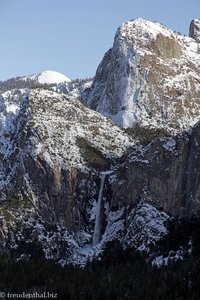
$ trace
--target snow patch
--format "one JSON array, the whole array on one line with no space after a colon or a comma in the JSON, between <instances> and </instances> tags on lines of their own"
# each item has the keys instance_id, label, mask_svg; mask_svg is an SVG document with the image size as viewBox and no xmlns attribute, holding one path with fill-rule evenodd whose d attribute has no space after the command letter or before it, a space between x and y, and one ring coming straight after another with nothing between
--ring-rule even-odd
<instances>
[{"instance_id":1,"label":"snow patch","mask_svg":"<svg viewBox=\"0 0 200 300\"><path fill-rule=\"evenodd\" d=\"M143 251L148 252L151 246L155 244L161 237L167 233L167 230L165 224L169 217L166 213L158 211L157 209L149 204L145 203L140 203L138 207L132 210L128 217L127 222L127 232L124 238L123 242L125 247L132 246L136 247L139 251Z\"/></svg>"},{"instance_id":2,"label":"snow patch","mask_svg":"<svg viewBox=\"0 0 200 300\"><path fill-rule=\"evenodd\" d=\"M182 248L176 251L170 251L168 256L166 257L162 256L164 255L159 256L154 259L153 258L152 265L155 266L159 267L163 266L167 266L170 262L181 260L183 260L184 256L183 258L183 250Z\"/></svg>"},{"instance_id":3,"label":"snow patch","mask_svg":"<svg viewBox=\"0 0 200 300\"><path fill-rule=\"evenodd\" d=\"M67 83L71 81L68 77L61 73L54 71L44 71L44 72L37 74L32 75L25 77L21 78L24 80L29 80L27 79L34 80L39 83L44 84L57 84L66 82Z\"/></svg>"}]
</instances>

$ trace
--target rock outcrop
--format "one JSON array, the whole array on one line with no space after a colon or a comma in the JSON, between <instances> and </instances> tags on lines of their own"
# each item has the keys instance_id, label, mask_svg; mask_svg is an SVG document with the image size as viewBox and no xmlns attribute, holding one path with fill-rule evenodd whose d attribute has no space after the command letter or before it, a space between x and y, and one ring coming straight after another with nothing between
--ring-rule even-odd
<instances>
[{"instance_id":1,"label":"rock outcrop","mask_svg":"<svg viewBox=\"0 0 200 300\"><path fill-rule=\"evenodd\" d=\"M49 248L49 243L57 243L59 247L57 226L62 228L63 240L65 241L64 254L66 251L70 234L79 235L73 238L78 247L86 240L91 240L94 228L94 206L98 197L99 179L99 172L112 168L129 147L134 147L134 140L107 119L99 114L83 106L77 99L69 98L62 94L56 93L50 90L33 89L30 93L16 90L2 94L3 108L1 112L1 146L0 153L2 162L0 168L0 195L1 211L0 216L3 226L3 245L10 239L10 235L18 237L20 239L37 240L43 235L42 240L50 231L52 235L56 232L55 241L47 239L43 246L48 257L54 257ZM12 238L12 244L17 243L17 238ZM58 252L61 257L61 251L56 248Z\"/></svg>"},{"instance_id":2,"label":"rock outcrop","mask_svg":"<svg viewBox=\"0 0 200 300\"><path fill-rule=\"evenodd\" d=\"M174 133L186 129L195 124L199 118L200 94L199 56L197 43L194 39L178 34L158 23L141 19L137 19L122 24L116 33L113 46L105 55L97 70L89 95L86 100L83 95L83 102L89 107L111 118L115 123L124 128L133 127L138 123L142 126L164 128L170 132Z\"/></svg>"},{"instance_id":3,"label":"rock outcrop","mask_svg":"<svg viewBox=\"0 0 200 300\"><path fill-rule=\"evenodd\" d=\"M160 138L156 139L149 144L130 155L127 160L116 172L116 177L112 184L112 195L111 206L115 207L121 203L124 205L136 205L140 202L148 203L172 215L178 215L182 217L190 217L200 209L199 203L200 197L200 175L199 171L200 165L200 123L198 123L191 132L172 138Z\"/></svg>"},{"instance_id":4,"label":"rock outcrop","mask_svg":"<svg viewBox=\"0 0 200 300\"><path fill-rule=\"evenodd\" d=\"M190 24L189 35L191 37L197 41L199 44L200 42L200 20L198 19L194 19L196 20L192 20Z\"/></svg>"}]
</instances>

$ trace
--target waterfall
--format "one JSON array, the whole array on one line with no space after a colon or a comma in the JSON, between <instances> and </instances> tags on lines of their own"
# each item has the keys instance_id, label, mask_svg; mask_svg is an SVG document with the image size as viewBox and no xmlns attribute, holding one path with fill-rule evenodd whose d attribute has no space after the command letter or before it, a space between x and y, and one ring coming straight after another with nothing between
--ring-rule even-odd
<instances>
[{"instance_id":1,"label":"waterfall","mask_svg":"<svg viewBox=\"0 0 200 300\"><path fill-rule=\"evenodd\" d=\"M100 241L100 233L101 225L100 227L101 217L101 205L103 193L104 184L106 176L109 173L103 172L100 175L101 180L100 189L99 191L98 200L96 208L95 219L95 224L93 238L93 246L97 245Z\"/></svg>"}]
</instances>

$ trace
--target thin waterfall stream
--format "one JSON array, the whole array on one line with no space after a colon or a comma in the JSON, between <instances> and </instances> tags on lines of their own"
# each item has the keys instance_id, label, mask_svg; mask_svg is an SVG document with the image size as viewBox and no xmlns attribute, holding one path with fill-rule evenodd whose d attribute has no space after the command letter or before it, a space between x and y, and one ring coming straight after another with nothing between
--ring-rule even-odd
<instances>
[{"instance_id":1,"label":"thin waterfall stream","mask_svg":"<svg viewBox=\"0 0 200 300\"><path fill-rule=\"evenodd\" d=\"M98 200L96 208L95 221L95 225L94 229L93 240L92 244L93 246L97 245L100 241L100 237L101 223L101 205L103 196L103 192L106 175L109 173L105 172L102 172L100 175L101 181L99 193L98 198Z\"/></svg>"}]
</instances>

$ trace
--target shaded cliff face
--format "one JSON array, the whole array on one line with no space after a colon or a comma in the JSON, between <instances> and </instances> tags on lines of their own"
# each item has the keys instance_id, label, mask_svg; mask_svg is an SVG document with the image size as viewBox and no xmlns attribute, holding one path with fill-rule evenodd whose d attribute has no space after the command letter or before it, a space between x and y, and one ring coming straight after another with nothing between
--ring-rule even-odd
<instances>
[{"instance_id":1,"label":"shaded cliff face","mask_svg":"<svg viewBox=\"0 0 200 300\"><path fill-rule=\"evenodd\" d=\"M113 47L105 55L97 70L95 78L87 100L84 99L84 103L89 107L102 113L103 115L108 116L118 125L125 128L132 127L137 123L146 126L164 128L171 132L176 132L180 130L186 129L197 122L199 118L200 92L200 81L198 44L194 39L177 34L158 23L148 21L141 19L137 19L122 24L116 33Z\"/></svg>"},{"instance_id":2,"label":"shaded cliff face","mask_svg":"<svg viewBox=\"0 0 200 300\"><path fill-rule=\"evenodd\" d=\"M2 101L4 105L1 111L1 146L0 153L2 162L0 168L1 173L0 190L1 204L2 236L4 240L9 239L10 231L24 231L19 235L27 239L26 231L29 230L28 239L39 238L40 232L38 228L44 227L44 232L50 230L57 231L57 226L63 227L63 234L87 231L90 238L93 230L94 220L92 210L95 202L98 197L99 172L113 167L115 163L126 151L130 147L134 146L133 140L120 129L104 117L99 114L84 107L77 99L69 98L51 91L38 89L26 92L20 90L8 92L2 95ZM82 239L88 238L84 232ZM13 243L17 242L13 238Z\"/></svg>"},{"instance_id":3,"label":"shaded cliff face","mask_svg":"<svg viewBox=\"0 0 200 300\"><path fill-rule=\"evenodd\" d=\"M113 197L111 202L114 208L117 203L121 202L125 205L135 205L140 202L146 202L170 214L188 217L192 215L199 209L200 189L199 165L200 161L200 123L193 128L192 132L173 138L160 138L155 140L145 147L140 148L139 150L129 156L125 164L118 168L116 172L116 176L112 184Z\"/></svg>"},{"instance_id":4,"label":"shaded cliff face","mask_svg":"<svg viewBox=\"0 0 200 300\"><path fill-rule=\"evenodd\" d=\"M191 37L197 41L199 44L200 40L200 20L196 19L194 20L192 20L190 24L189 33L190 37Z\"/></svg>"}]
</instances>

